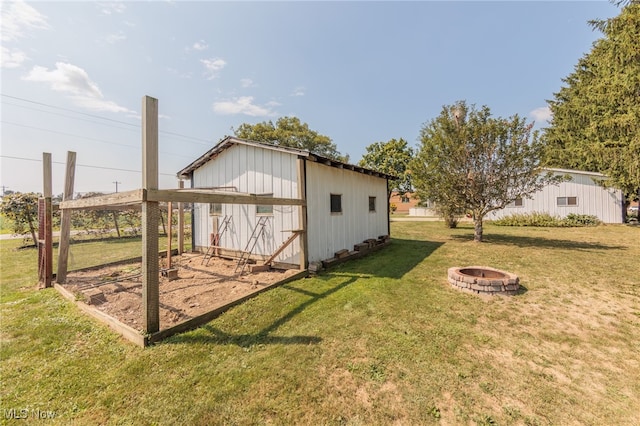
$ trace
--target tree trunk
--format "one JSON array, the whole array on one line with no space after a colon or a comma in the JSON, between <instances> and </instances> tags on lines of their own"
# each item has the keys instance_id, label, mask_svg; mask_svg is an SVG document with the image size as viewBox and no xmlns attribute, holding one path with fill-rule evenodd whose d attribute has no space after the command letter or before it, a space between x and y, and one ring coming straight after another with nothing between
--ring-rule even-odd
<instances>
[{"instance_id":1,"label":"tree trunk","mask_svg":"<svg viewBox=\"0 0 640 426\"><path fill-rule=\"evenodd\" d=\"M118 223L118 214L114 211L112 211L112 215L114 222L115 228L117 233L117 237L120 238L121 236Z\"/></svg>"},{"instance_id":2,"label":"tree trunk","mask_svg":"<svg viewBox=\"0 0 640 426\"><path fill-rule=\"evenodd\" d=\"M27 214L27 220L34 244L37 248L38 245L38 239L36 235L35 228L30 211L28 211Z\"/></svg>"},{"instance_id":3,"label":"tree trunk","mask_svg":"<svg viewBox=\"0 0 640 426\"><path fill-rule=\"evenodd\" d=\"M483 217L477 214L474 214L474 241L477 242L482 242L483 240Z\"/></svg>"}]
</instances>

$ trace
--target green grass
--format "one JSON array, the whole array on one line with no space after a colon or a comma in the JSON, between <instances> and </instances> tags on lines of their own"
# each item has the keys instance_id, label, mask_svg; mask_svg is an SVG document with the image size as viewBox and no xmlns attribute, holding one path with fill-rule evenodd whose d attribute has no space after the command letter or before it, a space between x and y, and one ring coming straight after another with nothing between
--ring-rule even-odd
<instances>
[{"instance_id":1,"label":"green grass","mask_svg":"<svg viewBox=\"0 0 640 426\"><path fill-rule=\"evenodd\" d=\"M463 224L457 229L446 229L441 222L400 222L392 224L393 245L363 259L349 262L319 276L290 283L244 303L197 330L175 336L148 349L137 348L83 314L53 290L36 290L35 250L15 250L16 241L0 242L1 310L0 408L56 411L56 419L49 424L392 424L608 424L625 425L640 424L640 284L638 269L640 227L602 226L591 228L508 228L486 225L484 244L472 243L472 225ZM515 297L482 298L453 290L445 280L448 266L489 265L519 274L524 291ZM85 264L95 256L82 249ZM98 244L96 253L109 252Z\"/></svg>"}]
</instances>

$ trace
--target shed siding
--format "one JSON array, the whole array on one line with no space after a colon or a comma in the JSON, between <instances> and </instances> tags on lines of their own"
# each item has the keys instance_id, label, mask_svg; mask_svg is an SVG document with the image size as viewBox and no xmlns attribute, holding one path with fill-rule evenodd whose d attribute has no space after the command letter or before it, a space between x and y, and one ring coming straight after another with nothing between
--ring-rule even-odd
<instances>
[{"instance_id":1,"label":"shed siding","mask_svg":"<svg viewBox=\"0 0 640 426\"><path fill-rule=\"evenodd\" d=\"M599 218L603 223L622 223L622 191L603 188L593 181L594 175L574 172L568 174L572 177L572 181L564 182L557 186L551 185L534 194L532 199L523 198L523 207L510 207L490 213L487 219L497 219L514 214L520 214L540 212L563 218L572 213L577 214L593 215ZM557 197L577 197L577 206L557 206Z\"/></svg>"},{"instance_id":2,"label":"shed siding","mask_svg":"<svg viewBox=\"0 0 640 426\"><path fill-rule=\"evenodd\" d=\"M227 187L238 192L261 194L271 194L275 197L290 198L297 198L296 155L244 145L234 145L220 153L217 157L195 170L193 174L193 187ZM292 230L299 228L297 206L274 206L272 215L268 218L264 236L259 238L253 253L267 256L271 254L290 237ZM244 249L259 219L254 205L223 204L221 220L226 215L232 215L232 222L224 234L220 245L225 248L236 250ZM195 224L194 229L196 247L209 247L210 234L216 231L213 226L214 217L209 215L209 204L196 204L194 208ZM277 257L276 261L294 264L299 263L299 243L297 239Z\"/></svg>"},{"instance_id":3,"label":"shed siding","mask_svg":"<svg viewBox=\"0 0 640 426\"><path fill-rule=\"evenodd\" d=\"M342 249L353 250L353 246L369 238L375 238L388 233L388 224L386 180L378 177L307 161L306 165L308 234L309 248L308 258L310 262L323 260L333 257L335 252ZM330 194L342 194L342 213L330 213ZM369 196L376 196L376 212L369 212Z\"/></svg>"}]
</instances>

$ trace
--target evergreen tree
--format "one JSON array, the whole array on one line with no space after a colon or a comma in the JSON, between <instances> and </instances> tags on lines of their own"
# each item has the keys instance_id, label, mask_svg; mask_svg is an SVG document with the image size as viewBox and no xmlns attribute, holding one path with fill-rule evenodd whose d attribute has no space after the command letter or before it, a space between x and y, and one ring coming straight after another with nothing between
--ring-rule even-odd
<instances>
[{"instance_id":1,"label":"evergreen tree","mask_svg":"<svg viewBox=\"0 0 640 426\"><path fill-rule=\"evenodd\" d=\"M619 188L632 197L640 196L640 4L628 1L618 16L607 20L592 21L591 25L602 32L604 37L595 42L590 52L580 59L573 73L562 80L565 84L549 103L553 116L550 127L545 129L544 138L548 145L545 162L552 166L600 172L607 176L606 185Z\"/></svg>"}]
</instances>

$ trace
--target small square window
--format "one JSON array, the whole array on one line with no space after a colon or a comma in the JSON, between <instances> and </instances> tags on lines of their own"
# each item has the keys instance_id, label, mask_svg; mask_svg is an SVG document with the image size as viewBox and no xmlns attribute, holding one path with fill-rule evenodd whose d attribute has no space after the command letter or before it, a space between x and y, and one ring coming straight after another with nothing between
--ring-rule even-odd
<instances>
[{"instance_id":1,"label":"small square window","mask_svg":"<svg viewBox=\"0 0 640 426\"><path fill-rule=\"evenodd\" d=\"M256 208L256 214L259 215L273 215L273 205L257 205ZM273 197L273 194L262 194L259 196L269 197Z\"/></svg>"},{"instance_id":2,"label":"small square window","mask_svg":"<svg viewBox=\"0 0 640 426\"><path fill-rule=\"evenodd\" d=\"M209 215L212 216L221 216L222 214L222 204L220 203L209 203Z\"/></svg>"},{"instance_id":3,"label":"small square window","mask_svg":"<svg viewBox=\"0 0 640 426\"><path fill-rule=\"evenodd\" d=\"M369 212L375 212L376 210L376 197L371 197L370 195L369 200Z\"/></svg>"},{"instance_id":4,"label":"small square window","mask_svg":"<svg viewBox=\"0 0 640 426\"><path fill-rule=\"evenodd\" d=\"M342 211L342 204L341 206L342 195L340 194L330 194L330 209L331 213L341 213Z\"/></svg>"},{"instance_id":5,"label":"small square window","mask_svg":"<svg viewBox=\"0 0 640 426\"><path fill-rule=\"evenodd\" d=\"M402 196L401 199L401 203L408 203L410 202L410 198L407 196Z\"/></svg>"},{"instance_id":6,"label":"small square window","mask_svg":"<svg viewBox=\"0 0 640 426\"><path fill-rule=\"evenodd\" d=\"M507 207L512 207L510 208L517 207L523 207L523 199L521 198L516 198L515 200L508 204L507 203Z\"/></svg>"}]
</instances>

